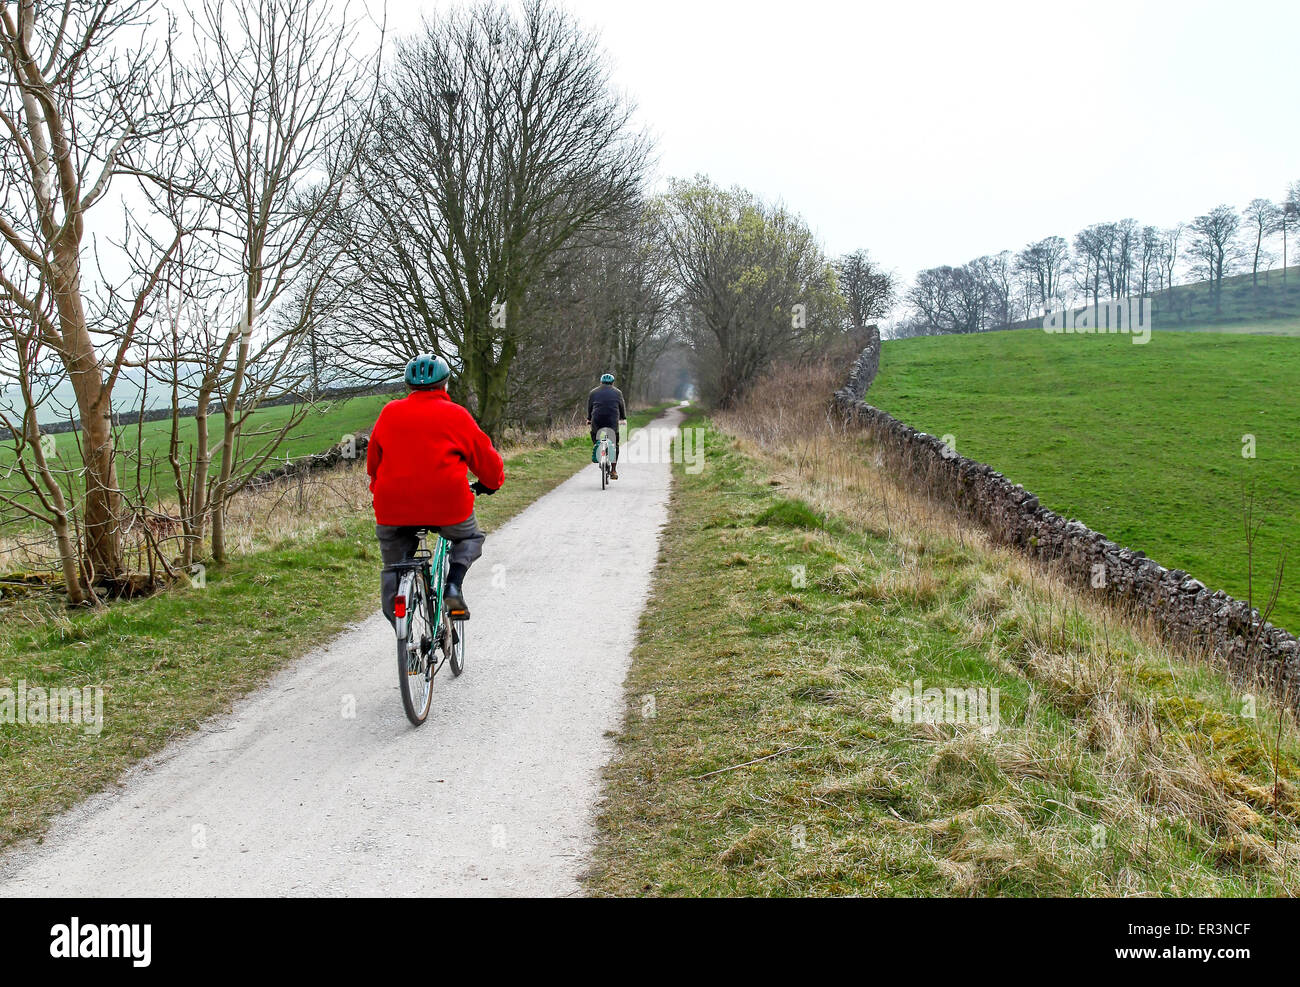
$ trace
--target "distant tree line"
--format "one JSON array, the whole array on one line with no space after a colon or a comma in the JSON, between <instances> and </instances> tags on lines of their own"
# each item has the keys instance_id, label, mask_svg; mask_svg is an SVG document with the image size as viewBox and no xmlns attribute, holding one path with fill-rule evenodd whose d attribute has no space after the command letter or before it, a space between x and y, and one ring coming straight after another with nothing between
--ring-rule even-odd
<instances>
[{"instance_id":1,"label":"distant tree line","mask_svg":"<svg viewBox=\"0 0 1300 987\"><path fill-rule=\"evenodd\" d=\"M1300 222L1300 183L1292 183L1278 201L1256 197L1241 212L1225 204L1169 229L1139 224L1134 218L1095 224L1075 234L1071 240L1055 235L1029 244L1017 252L1007 251L981 257L957 267L946 266L920 271L904 295L906 314L893 331L897 336L979 332L1034 318L1075 298L1085 303L1131 296L1150 296L1171 290L1179 277L1207 283L1217 311L1225 277L1250 272L1254 285L1280 261L1283 280L1294 251L1294 232Z\"/></svg>"}]
</instances>

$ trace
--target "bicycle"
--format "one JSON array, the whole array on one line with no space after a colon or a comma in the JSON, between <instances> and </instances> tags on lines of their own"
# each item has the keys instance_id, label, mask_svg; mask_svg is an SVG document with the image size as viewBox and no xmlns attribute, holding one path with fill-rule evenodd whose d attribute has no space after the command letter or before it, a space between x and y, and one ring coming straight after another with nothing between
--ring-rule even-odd
<instances>
[{"instance_id":1,"label":"bicycle","mask_svg":"<svg viewBox=\"0 0 1300 987\"><path fill-rule=\"evenodd\" d=\"M612 468L611 455L612 441L609 428L602 428L597 433L597 460L601 474L601 489L605 490L608 485Z\"/></svg>"},{"instance_id":2,"label":"bicycle","mask_svg":"<svg viewBox=\"0 0 1300 987\"><path fill-rule=\"evenodd\" d=\"M431 706L433 679L444 663L449 664L454 677L459 677L465 669L465 620L451 620L445 608L443 592L450 563L449 553L450 543L439 535L433 552L426 547L427 528L417 531L418 547L411 557L386 568L398 573L398 585L394 608L397 642L398 677L405 712L412 725L419 726L426 720Z\"/></svg>"}]
</instances>

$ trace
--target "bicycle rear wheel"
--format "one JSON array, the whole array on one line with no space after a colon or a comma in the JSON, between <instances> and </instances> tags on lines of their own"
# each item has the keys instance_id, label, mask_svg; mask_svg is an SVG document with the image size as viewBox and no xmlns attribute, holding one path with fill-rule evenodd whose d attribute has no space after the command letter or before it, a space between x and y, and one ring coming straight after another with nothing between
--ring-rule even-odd
<instances>
[{"instance_id":1,"label":"bicycle rear wheel","mask_svg":"<svg viewBox=\"0 0 1300 987\"><path fill-rule=\"evenodd\" d=\"M427 717L431 706L433 677L435 669L435 637L432 626L428 583L423 569L410 569L403 573L399 581L398 598L405 606L404 614L397 619L397 653L399 682L403 705L407 716L413 725L421 725Z\"/></svg>"},{"instance_id":2,"label":"bicycle rear wheel","mask_svg":"<svg viewBox=\"0 0 1300 987\"><path fill-rule=\"evenodd\" d=\"M601 486L602 490L606 489L609 481L609 466L607 461L602 461L600 468L601 470Z\"/></svg>"}]
</instances>

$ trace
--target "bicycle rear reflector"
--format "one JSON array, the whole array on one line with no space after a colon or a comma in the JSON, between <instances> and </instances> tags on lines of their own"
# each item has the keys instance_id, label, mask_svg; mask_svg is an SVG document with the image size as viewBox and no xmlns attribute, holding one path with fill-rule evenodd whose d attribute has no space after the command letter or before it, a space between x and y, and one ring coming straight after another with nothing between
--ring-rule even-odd
<instances>
[{"instance_id":1,"label":"bicycle rear reflector","mask_svg":"<svg viewBox=\"0 0 1300 987\"><path fill-rule=\"evenodd\" d=\"M395 615L397 619L403 619L406 615L406 599L404 595L398 595L395 599Z\"/></svg>"}]
</instances>

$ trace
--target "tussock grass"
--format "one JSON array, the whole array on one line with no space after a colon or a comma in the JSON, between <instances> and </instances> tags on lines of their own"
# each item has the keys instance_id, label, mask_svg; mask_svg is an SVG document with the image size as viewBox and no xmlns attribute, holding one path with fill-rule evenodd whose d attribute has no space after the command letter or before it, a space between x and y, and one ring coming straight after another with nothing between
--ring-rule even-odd
<instances>
[{"instance_id":1,"label":"tussock grass","mask_svg":"<svg viewBox=\"0 0 1300 987\"><path fill-rule=\"evenodd\" d=\"M1300 740L1291 717L1202 657L1168 649L1144 625L1076 594L1050 572L988 542L981 533L880 471L864 438L836 428L817 399L837 383L828 371L768 383L753 404L708 426L704 472L676 475L670 528L628 684L629 710L600 823L601 844L588 881L593 894L748 895L1291 895L1300 890ZM920 679L926 688L999 690L998 723L906 721L893 694ZM792 501L825 523L811 532L756 521ZM654 717L642 715L646 695L654 695Z\"/></svg>"}]
</instances>

